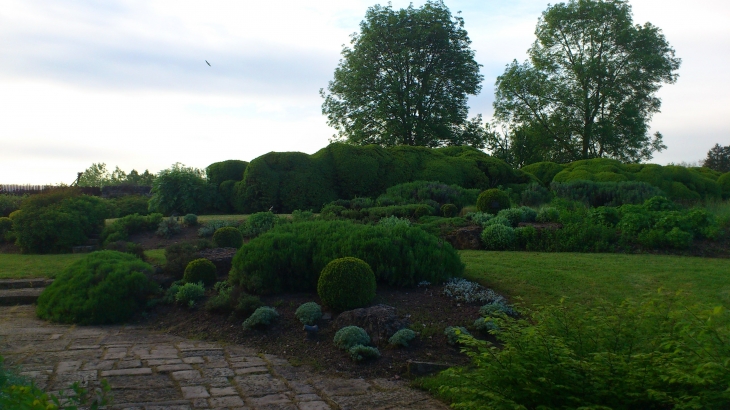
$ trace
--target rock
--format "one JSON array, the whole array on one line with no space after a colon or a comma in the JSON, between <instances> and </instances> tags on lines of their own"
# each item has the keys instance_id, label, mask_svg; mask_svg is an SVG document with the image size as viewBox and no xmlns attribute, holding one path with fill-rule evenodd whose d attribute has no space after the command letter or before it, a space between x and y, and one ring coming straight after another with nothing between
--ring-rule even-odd
<instances>
[{"instance_id":1,"label":"rock","mask_svg":"<svg viewBox=\"0 0 730 410\"><path fill-rule=\"evenodd\" d=\"M333 325L336 330L344 327L353 325L363 328L371 338L373 344L385 343L396 331L408 327L410 323L407 318L399 318L394 307L381 304L366 308L361 308L343 312L337 316Z\"/></svg>"},{"instance_id":2,"label":"rock","mask_svg":"<svg viewBox=\"0 0 730 410\"><path fill-rule=\"evenodd\" d=\"M469 226L457 229L444 236L444 239L450 243L455 249L464 250L466 249L471 250L477 250L482 249L481 238L481 233L483 229L481 226Z\"/></svg>"},{"instance_id":3,"label":"rock","mask_svg":"<svg viewBox=\"0 0 730 410\"><path fill-rule=\"evenodd\" d=\"M227 276L231 269L232 265L232 260L238 249L234 248L215 248L211 249L206 249L199 252L200 257L208 259L216 266L217 274L219 276Z\"/></svg>"}]
</instances>

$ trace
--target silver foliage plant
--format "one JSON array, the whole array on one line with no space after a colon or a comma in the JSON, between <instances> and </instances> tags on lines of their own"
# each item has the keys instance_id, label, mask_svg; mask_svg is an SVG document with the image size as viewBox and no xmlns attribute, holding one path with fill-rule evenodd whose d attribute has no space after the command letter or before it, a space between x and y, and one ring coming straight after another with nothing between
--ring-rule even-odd
<instances>
[{"instance_id":1,"label":"silver foliage plant","mask_svg":"<svg viewBox=\"0 0 730 410\"><path fill-rule=\"evenodd\" d=\"M491 289L486 288L474 282L472 282L462 278L451 278L444 286L443 293L447 296L459 302L470 303L495 303L508 304L504 297L498 294Z\"/></svg>"}]
</instances>

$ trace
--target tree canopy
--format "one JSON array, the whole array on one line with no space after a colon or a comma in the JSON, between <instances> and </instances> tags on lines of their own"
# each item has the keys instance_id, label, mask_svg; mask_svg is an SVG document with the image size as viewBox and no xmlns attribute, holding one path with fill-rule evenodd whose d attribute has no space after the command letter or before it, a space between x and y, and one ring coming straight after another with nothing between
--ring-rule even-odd
<instances>
[{"instance_id":1,"label":"tree canopy","mask_svg":"<svg viewBox=\"0 0 730 410\"><path fill-rule=\"evenodd\" d=\"M105 163L92 163L92 165L83 172L80 177L77 184L79 186L89 186L100 187L112 185L123 185L121 184L151 186L155 178L155 175L146 170L141 174L137 171L133 169L127 174L117 166L114 171L110 172L107 169Z\"/></svg>"},{"instance_id":2,"label":"tree canopy","mask_svg":"<svg viewBox=\"0 0 730 410\"><path fill-rule=\"evenodd\" d=\"M521 64L514 60L497 80L494 106L496 119L509 127L506 140L514 157L511 162L516 165L547 160L561 162L600 157L614 158L626 162L634 162L651 159L653 152L665 149L660 132L649 136L649 122L653 114L660 111L661 102L656 93L663 83L675 83L680 62L659 28L649 23L633 25L631 6L624 0L572 0L548 7L539 20L536 29L537 39L528 51L529 60Z\"/></svg>"},{"instance_id":3,"label":"tree canopy","mask_svg":"<svg viewBox=\"0 0 730 410\"><path fill-rule=\"evenodd\" d=\"M730 145L726 146L722 146L719 144L715 144L715 146L708 151L706 159L702 163L703 166L723 173L730 172Z\"/></svg>"},{"instance_id":4,"label":"tree canopy","mask_svg":"<svg viewBox=\"0 0 730 410\"><path fill-rule=\"evenodd\" d=\"M201 213L211 206L211 202L215 197L215 187L208 184L204 171L175 162L170 168L159 172L153 183L151 191L152 195L149 201L149 208L151 212L158 212L167 215L176 214L181 215L189 213Z\"/></svg>"},{"instance_id":5,"label":"tree canopy","mask_svg":"<svg viewBox=\"0 0 730 410\"><path fill-rule=\"evenodd\" d=\"M481 117L467 121L468 110L467 101L468 95L476 95L481 89L482 79L462 17L452 15L442 1L428 1L420 8L410 7L398 10L378 5L369 8L360 26L360 33L352 34L351 47L343 47L341 60L326 90L319 90L324 100L322 111L328 118L328 124L338 130L337 140L359 145L376 144L385 147L399 145L436 147L450 145L467 145L483 147L483 132L479 132Z\"/></svg>"}]
</instances>

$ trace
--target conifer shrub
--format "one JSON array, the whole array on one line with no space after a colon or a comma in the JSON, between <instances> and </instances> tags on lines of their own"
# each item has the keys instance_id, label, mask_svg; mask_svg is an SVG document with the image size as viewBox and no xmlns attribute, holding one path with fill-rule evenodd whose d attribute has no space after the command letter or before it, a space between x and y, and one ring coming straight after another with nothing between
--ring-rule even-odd
<instances>
[{"instance_id":1,"label":"conifer shrub","mask_svg":"<svg viewBox=\"0 0 730 410\"><path fill-rule=\"evenodd\" d=\"M83 325L120 323L129 319L144 308L148 299L158 292L158 286L147 277L153 273L153 267L129 254L112 251L99 251L91 253L86 257L75 262L60 273L53 282L41 294L38 299L36 313L40 318L61 323L74 323Z\"/></svg>"},{"instance_id":2,"label":"conifer shrub","mask_svg":"<svg viewBox=\"0 0 730 410\"><path fill-rule=\"evenodd\" d=\"M191 214L187 214L183 217L183 221L184 225L189 227L196 226L198 223L198 219L197 215L190 213Z\"/></svg>"},{"instance_id":3,"label":"conifer shrub","mask_svg":"<svg viewBox=\"0 0 730 410\"><path fill-rule=\"evenodd\" d=\"M195 283L202 282L205 287L210 287L215 283L217 278L216 267L210 260L204 258L200 258L189 262L185 269L183 280L187 283Z\"/></svg>"},{"instance_id":4,"label":"conifer shrub","mask_svg":"<svg viewBox=\"0 0 730 410\"><path fill-rule=\"evenodd\" d=\"M349 256L361 259L369 265L375 274L377 282L393 286L413 286L425 280L436 284L453 277L462 275L464 267L458 254L451 245L416 227L403 226L387 227L357 224L346 221L318 221L281 225L243 245L234 257L229 280L233 285L240 286L247 291L256 294L269 294L284 291L306 292L316 290L319 276L326 264L335 259Z\"/></svg>"},{"instance_id":5,"label":"conifer shrub","mask_svg":"<svg viewBox=\"0 0 730 410\"><path fill-rule=\"evenodd\" d=\"M380 357L380 351L375 347L360 345L356 345L351 347L348 351L353 361L357 362L361 362L367 360L376 359Z\"/></svg>"},{"instance_id":6,"label":"conifer shrub","mask_svg":"<svg viewBox=\"0 0 730 410\"><path fill-rule=\"evenodd\" d=\"M388 343L392 346L396 346L407 347L410 342L415 339L416 335L414 331L410 329L405 328L397 331L389 338Z\"/></svg>"},{"instance_id":7,"label":"conifer shrub","mask_svg":"<svg viewBox=\"0 0 730 410\"><path fill-rule=\"evenodd\" d=\"M243 243L243 236L237 228L233 227L224 227L215 231L213 236L213 240L218 247L223 247L240 248Z\"/></svg>"},{"instance_id":8,"label":"conifer shrub","mask_svg":"<svg viewBox=\"0 0 730 410\"><path fill-rule=\"evenodd\" d=\"M481 235L482 242L487 250L508 250L513 248L516 240L515 234L515 230L511 227L500 224L493 224L484 228Z\"/></svg>"},{"instance_id":9,"label":"conifer shrub","mask_svg":"<svg viewBox=\"0 0 730 410\"><path fill-rule=\"evenodd\" d=\"M278 217L268 210L267 212L260 212L250 215L246 221L239 228L244 237L255 237L273 228L277 223Z\"/></svg>"},{"instance_id":10,"label":"conifer shrub","mask_svg":"<svg viewBox=\"0 0 730 410\"><path fill-rule=\"evenodd\" d=\"M456 205L449 203L447 204L442 205L440 210L442 215L443 216L447 218L451 218L456 216L458 212L458 209Z\"/></svg>"},{"instance_id":11,"label":"conifer shrub","mask_svg":"<svg viewBox=\"0 0 730 410\"><path fill-rule=\"evenodd\" d=\"M322 315L321 307L317 303L313 302L306 302L298 307L295 312L295 316L299 321L305 325L314 325L321 319Z\"/></svg>"},{"instance_id":12,"label":"conifer shrub","mask_svg":"<svg viewBox=\"0 0 730 410\"><path fill-rule=\"evenodd\" d=\"M334 337L333 342L335 346L343 350L348 350L357 345L362 345L364 346L369 344L371 340L366 331L362 328L355 326L346 326L337 331Z\"/></svg>"},{"instance_id":13,"label":"conifer shrub","mask_svg":"<svg viewBox=\"0 0 730 410\"><path fill-rule=\"evenodd\" d=\"M367 306L375 296L376 290L376 282L375 275L369 265L361 259L350 257L346 257L333 260L326 265L319 277L317 287L317 293L325 305L337 311L343 311Z\"/></svg>"},{"instance_id":14,"label":"conifer shrub","mask_svg":"<svg viewBox=\"0 0 730 410\"><path fill-rule=\"evenodd\" d=\"M497 189L489 189L481 193L477 199L476 206L478 211L481 212L495 214L502 210L510 207L510 202L509 195L504 191Z\"/></svg>"},{"instance_id":15,"label":"conifer shrub","mask_svg":"<svg viewBox=\"0 0 730 410\"><path fill-rule=\"evenodd\" d=\"M275 308L266 306L264 306L256 309L243 323L243 328L246 329L263 328L267 327L271 325L279 319L279 315Z\"/></svg>"}]
</instances>

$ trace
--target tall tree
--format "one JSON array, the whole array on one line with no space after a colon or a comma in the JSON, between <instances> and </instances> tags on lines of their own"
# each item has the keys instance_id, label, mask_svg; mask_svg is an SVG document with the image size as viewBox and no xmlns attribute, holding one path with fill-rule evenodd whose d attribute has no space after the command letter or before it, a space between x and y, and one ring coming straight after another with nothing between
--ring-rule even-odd
<instances>
[{"instance_id":1,"label":"tall tree","mask_svg":"<svg viewBox=\"0 0 730 410\"><path fill-rule=\"evenodd\" d=\"M359 145L376 144L383 146L406 145L434 147L448 145L464 145L483 146L484 134L473 127L478 120L467 121L468 108L467 101L468 95L476 95L481 89L482 79L462 17L452 15L442 1L428 1L420 8L410 7L398 10L378 5L369 8L360 26L360 33L352 34L351 47L343 47L341 60L327 88L328 93L320 89L324 101L321 112L328 117L328 124L338 130L336 139Z\"/></svg>"},{"instance_id":2,"label":"tall tree","mask_svg":"<svg viewBox=\"0 0 730 410\"><path fill-rule=\"evenodd\" d=\"M536 30L537 39L528 51L529 60L523 63L513 62L496 81L495 118L509 125L513 137L526 132L542 142L549 141L549 147L544 152L546 159L553 157L575 160L597 157L608 157L630 162L651 159L653 152L665 149L660 132L649 136L649 122L653 114L660 111L661 102L656 93L663 83L675 83L681 61L667 42L660 29L649 23L634 26L630 4L624 0L572 0L549 7L539 19Z\"/></svg>"},{"instance_id":3,"label":"tall tree","mask_svg":"<svg viewBox=\"0 0 730 410\"><path fill-rule=\"evenodd\" d=\"M719 144L715 144L715 146L708 151L706 159L703 161L702 166L709 168L722 173L730 172L730 145L726 146L722 146Z\"/></svg>"}]
</instances>

